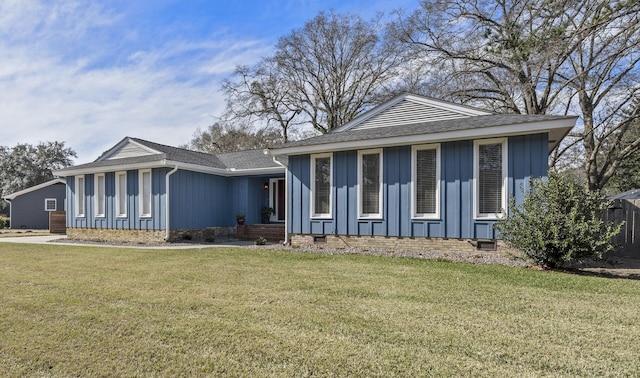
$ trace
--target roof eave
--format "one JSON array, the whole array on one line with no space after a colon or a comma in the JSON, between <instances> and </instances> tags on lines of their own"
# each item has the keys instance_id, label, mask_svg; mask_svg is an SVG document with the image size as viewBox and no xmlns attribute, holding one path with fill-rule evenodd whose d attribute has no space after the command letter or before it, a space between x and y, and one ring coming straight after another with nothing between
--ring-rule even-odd
<instances>
[{"instance_id":1,"label":"roof eave","mask_svg":"<svg viewBox=\"0 0 640 378\"><path fill-rule=\"evenodd\" d=\"M76 169L70 168L53 172L55 176L65 177L88 174L102 173L119 171L169 167L177 167L179 169L203 173L215 174L222 176L240 176L244 175L275 174L284 172L283 167L272 167L243 169L223 168L209 167L201 165L163 159L142 163L133 163L118 165L112 165L93 167L87 167Z\"/></svg>"},{"instance_id":2,"label":"roof eave","mask_svg":"<svg viewBox=\"0 0 640 378\"><path fill-rule=\"evenodd\" d=\"M19 196L38 190L55 184L66 184L66 180L59 178L55 178L52 180L50 180L44 183L40 184L21 190L2 197L4 199L10 201L14 199Z\"/></svg>"},{"instance_id":3,"label":"roof eave","mask_svg":"<svg viewBox=\"0 0 640 378\"><path fill-rule=\"evenodd\" d=\"M295 155L334 151L353 150L366 148L387 147L402 145L412 145L425 143L444 142L459 140L480 139L504 136L509 136L533 134L544 132L554 134L550 141L549 151L553 150L575 125L576 116L559 119L508 125L493 126L481 128L467 129L434 133L396 136L319 144L278 148L269 150L273 156L288 155Z\"/></svg>"}]
</instances>

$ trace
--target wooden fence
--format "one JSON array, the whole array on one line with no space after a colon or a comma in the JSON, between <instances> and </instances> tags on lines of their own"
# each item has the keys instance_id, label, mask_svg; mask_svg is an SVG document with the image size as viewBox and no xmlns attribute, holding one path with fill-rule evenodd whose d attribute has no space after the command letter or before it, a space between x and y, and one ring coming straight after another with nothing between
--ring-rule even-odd
<instances>
[{"instance_id":1,"label":"wooden fence","mask_svg":"<svg viewBox=\"0 0 640 378\"><path fill-rule=\"evenodd\" d=\"M627 199L615 200L612 207L607 212L606 219L618 222L625 222L619 234L613 239L613 243L618 246L614 254L615 256L640 258L640 199L631 200Z\"/></svg>"},{"instance_id":2,"label":"wooden fence","mask_svg":"<svg viewBox=\"0 0 640 378\"><path fill-rule=\"evenodd\" d=\"M66 211L50 211L49 214L49 229L50 233L66 234Z\"/></svg>"}]
</instances>

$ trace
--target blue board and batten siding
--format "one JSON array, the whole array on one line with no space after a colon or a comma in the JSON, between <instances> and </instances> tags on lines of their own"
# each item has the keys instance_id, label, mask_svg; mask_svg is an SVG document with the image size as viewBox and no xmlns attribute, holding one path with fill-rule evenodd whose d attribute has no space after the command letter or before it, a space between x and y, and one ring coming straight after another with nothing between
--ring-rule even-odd
<instances>
[{"instance_id":1,"label":"blue board and batten siding","mask_svg":"<svg viewBox=\"0 0 640 378\"><path fill-rule=\"evenodd\" d=\"M81 217L76 216L75 187L76 183L74 175L67 178L67 226L73 228L118 229L161 230L165 228L165 175L168 170L167 168L152 169L151 177L152 183L152 202L151 217L140 217L139 188L138 170L127 171L127 217L115 217L115 172L105 172L105 216L99 217L95 216L95 183L93 174L84 175L85 183L85 214Z\"/></svg>"},{"instance_id":2,"label":"blue board and batten siding","mask_svg":"<svg viewBox=\"0 0 640 378\"><path fill-rule=\"evenodd\" d=\"M474 194L473 185L474 145L472 140L441 143L440 204L440 220L411 219L411 180L412 158L411 146L388 147L383 149L383 200L382 219L359 219L357 212L357 151L341 151L333 153L332 215L330 219L315 219L311 217L310 192L311 184L309 155L291 156L289 162L289 209L288 232L295 234L312 234L317 235L330 234L360 236L421 237L488 239L497 238L493 226L495 221L474 218ZM508 160L508 197L514 196L518 204L523 198L521 187L527 188L529 178L547 177L548 139L547 134L530 135L509 137L507 142Z\"/></svg>"},{"instance_id":3,"label":"blue board and batten siding","mask_svg":"<svg viewBox=\"0 0 640 378\"><path fill-rule=\"evenodd\" d=\"M236 224L235 214L239 211L246 212L246 223L261 223L261 209L269 205L269 192L263 188L270 178L283 177L279 175L228 177L183 170L179 170L170 176L170 229L199 229L209 227L230 227ZM85 175L85 216L76 217L75 200L75 177L71 176L67 178L67 221L68 227L77 228L158 230L166 229L166 198L165 181L169 168L152 169L152 206L151 217L140 217L139 188L139 172L135 170L127 171L127 217L115 217L115 172L105 173L106 215L102 217L95 217L95 191L94 174Z\"/></svg>"}]
</instances>

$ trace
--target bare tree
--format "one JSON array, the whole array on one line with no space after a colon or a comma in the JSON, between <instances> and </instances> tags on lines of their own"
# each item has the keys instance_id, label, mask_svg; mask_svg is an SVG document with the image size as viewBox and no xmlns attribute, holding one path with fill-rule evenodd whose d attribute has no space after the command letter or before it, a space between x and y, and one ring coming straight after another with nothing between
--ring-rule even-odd
<instances>
[{"instance_id":1,"label":"bare tree","mask_svg":"<svg viewBox=\"0 0 640 378\"><path fill-rule=\"evenodd\" d=\"M283 142L282 138L277 129L270 128L253 131L246 124L234 125L218 122L216 122L205 130L198 129L194 134L193 138L188 144L180 147L213 154L254 149L266 148Z\"/></svg>"},{"instance_id":2,"label":"bare tree","mask_svg":"<svg viewBox=\"0 0 640 378\"><path fill-rule=\"evenodd\" d=\"M255 67L237 66L232 79L227 79L223 82L222 86L227 98L227 109L225 117L231 120L240 120L253 123L266 122L267 126L277 125L282 133L282 138L285 143L289 140L289 129L296 125L297 115L301 112L301 108L294 97L290 87L275 63L273 58L267 58Z\"/></svg>"},{"instance_id":3,"label":"bare tree","mask_svg":"<svg viewBox=\"0 0 640 378\"><path fill-rule=\"evenodd\" d=\"M584 166L589 188L593 190L602 188L622 161L640 148L640 139L630 142L623 150L617 142L624 137L631 123L639 117L638 100L640 93L640 22L639 17L640 5L637 1L577 0L520 1L516 0L437 0L422 2L420 8L411 15L398 21L394 30L401 40L414 47L421 58L438 67L447 81L442 87L449 98L462 102L480 102L496 110L516 113L537 114L578 112L583 124L572 134L574 138L554 153L552 163L556 163L565 152L579 144L585 157Z\"/></svg>"},{"instance_id":4,"label":"bare tree","mask_svg":"<svg viewBox=\"0 0 640 378\"><path fill-rule=\"evenodd\" d=\"M223 83L223 87L228 99L229 114L234 117L257 117L269 123L276 122L283 131L283 137L287 140L290 127L304 123L310 124L315 130L325 133L351 120L380 100L380 93L386 91L397 77L403 58L397 41L388 34L380 16L370 21L365 21L356 15L321 12L301 29L292 31L289 35L280 38L275 47L274 55L264 59L255 67L238 67L233 77Z\"/></svg>"}]
</instances>

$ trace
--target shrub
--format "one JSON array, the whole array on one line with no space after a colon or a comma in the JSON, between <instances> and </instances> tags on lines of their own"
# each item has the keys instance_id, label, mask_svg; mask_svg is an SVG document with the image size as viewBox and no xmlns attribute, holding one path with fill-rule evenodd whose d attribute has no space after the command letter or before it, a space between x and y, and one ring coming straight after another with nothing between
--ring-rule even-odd
<instances>
[{"instance_id":1,"label":"shrub","mask_svg":"<svg viewBox=\"0 0 640 378\"><path fill-rule=\"evenodd\" d=\"M268 242L267 241L266 239L262 237L258 237L255 241L255 245L264 245Z\"/></svg>"},{"instance_id":2,"label":"shrub","mask_svg":"<svg viewBox=\"0 0 640 378\"><path fill-rule=\"evenodd\" d=\"M8 218L4 217L5 216L0 216L0 229L3 229L9 227L9 222Z\"/></svg>"},{"instance_id":3,"label":"shrub","mask_svg":"<svg viewBox=\"0 0 640 378\"><path fill-rule=\"evenodd\" d=\"M611 238L619 232L621 226L603 220L602 214L608 207L609 201L599 193L588 191L572 177L564 176L551 171L547 181L536 179L531 181L530 190L526 193L522 204L516 207L513 197L510 202L511 215L497 222L496 229L501 233L500 237L509 245L518 249L537 264L550 268L561 267L571 263L589 259L601 259L602 255L612 249Z\"/></svg>"}]
</instances>

